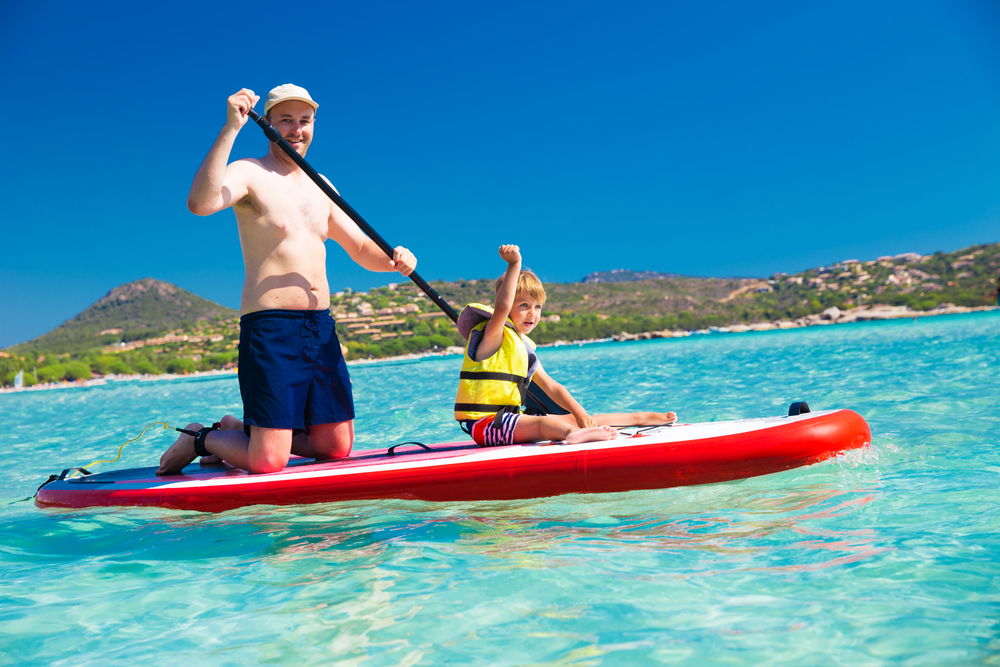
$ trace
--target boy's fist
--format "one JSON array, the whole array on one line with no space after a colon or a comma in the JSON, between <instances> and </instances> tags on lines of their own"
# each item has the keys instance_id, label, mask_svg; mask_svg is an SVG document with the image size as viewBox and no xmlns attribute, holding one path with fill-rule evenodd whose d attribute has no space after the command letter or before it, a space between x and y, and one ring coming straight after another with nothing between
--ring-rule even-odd
<instances>
[{"instance_id":1,"label":"boy's fist","mask_svg":"<svg viewBox=\"0 0 1000 667\"><path fill-rule=\"evenodd\" d=\"M501 245L499 249L499 254L501 258L510 264L521 262L521 255L519 250L519 246L511 244L506 245Z\"/></svg>"}]
</instances>

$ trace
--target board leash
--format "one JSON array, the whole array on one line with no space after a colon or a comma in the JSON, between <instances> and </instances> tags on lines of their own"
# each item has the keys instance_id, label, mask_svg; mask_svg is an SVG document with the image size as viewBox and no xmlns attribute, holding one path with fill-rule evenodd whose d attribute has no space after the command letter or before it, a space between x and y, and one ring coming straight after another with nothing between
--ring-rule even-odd
<instances>
[{"instance_id":1,"label":"board leash","mask_svg":"<svg viewBox=\"0 0 1000 667\"><path fill-rule=\"evenodd\" d=\"M117 455L114 459L108 460L98 460L93 462L88 465L83 467L84 471L100 463L112 463L116 462L120 459L123 450L125 446L142 438L148 429L154 426L160 425L165 430L173 430L197 437L198 432L169 425L167 422L152 422L144 427L137 437L128 440L121 445L118 450ZM76 469L71 477L81 474L77 471L81 469Z\"/></svg>"}]
</instances>

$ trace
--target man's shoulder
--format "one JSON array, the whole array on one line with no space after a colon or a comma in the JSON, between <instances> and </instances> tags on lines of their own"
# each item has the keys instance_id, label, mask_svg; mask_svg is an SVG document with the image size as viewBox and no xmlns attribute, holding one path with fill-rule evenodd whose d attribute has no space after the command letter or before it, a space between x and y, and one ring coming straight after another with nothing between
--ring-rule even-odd
<instances>
[{"instance_id":1,"label":"man's shoulder","mask_svg":"<svg viewBox=\"0 0 1000 667\"><path fill-rule=\"evenodd\" d=\"M230 163L229 168L234 170L245 171L251 171L264 170L266 168L258 158L243 158Z\"/></svg>"}]
</instances>

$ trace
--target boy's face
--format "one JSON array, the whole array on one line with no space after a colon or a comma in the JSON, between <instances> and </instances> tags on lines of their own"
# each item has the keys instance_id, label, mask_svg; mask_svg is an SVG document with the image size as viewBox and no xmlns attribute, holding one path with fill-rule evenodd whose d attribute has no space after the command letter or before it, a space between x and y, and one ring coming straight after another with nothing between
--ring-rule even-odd
<instances>
[{"instance_id":1,"label":"boy's face","mask_svg":"<svg viewBox=\"0 0 1000 667\"><path fill-rule=\"evenodd\" d=\"M536 301L524 291L518 291L515 296L514 304L511 310L509 317L513 321L515 328L519 333L528 334L540 322L542 306L544 302Z\"/></svg>"}]
</instances>

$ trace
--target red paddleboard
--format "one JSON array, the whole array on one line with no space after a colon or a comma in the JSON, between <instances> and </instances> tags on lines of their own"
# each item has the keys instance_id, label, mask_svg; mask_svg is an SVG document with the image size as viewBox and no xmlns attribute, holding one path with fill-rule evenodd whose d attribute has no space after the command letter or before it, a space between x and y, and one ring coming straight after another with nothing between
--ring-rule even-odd
<instances>
[{"instance_id":1,"label":"red paddleboard","mask_svg":"<svg viewBox=\"0 0 1000 667\"><path fill-rule=\"evenodd\" d=\"M124 470L55 479L38 490L35 503L40 507L147 506L206 511L220 511L257 504L279 505L386 498L434 501L468 501L522 499L573 493L604 493L723 482L782 471L819 462L845 451L866 446L872 441L869 426L857 412L841 409L792 416L627 429L615 440L580 444L540 443L483 448L467 442L428 445L428 451L414 445L396 447L393 455L386 449L358 451L343 459L321 462L295 457L283 471L253 475L225 464L203 465L194 462L177 475L156 477L154 467Z\"/></svg>"}]
</instances>

